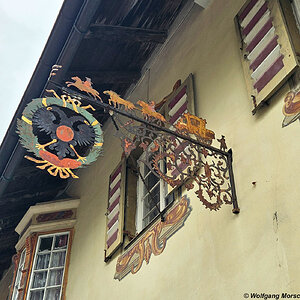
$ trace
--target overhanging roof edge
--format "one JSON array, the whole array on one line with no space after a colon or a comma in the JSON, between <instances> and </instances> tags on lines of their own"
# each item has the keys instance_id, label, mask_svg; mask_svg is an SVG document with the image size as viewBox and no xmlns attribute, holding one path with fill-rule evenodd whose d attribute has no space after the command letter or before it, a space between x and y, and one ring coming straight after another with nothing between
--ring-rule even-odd
<instances>
[{"instance_id":1,"label":"overhanging roof edge","mask_svg":"<svg viewBox=\"0 0 300 300\"><path fill-rule=\"evenodd\" d=\"M18 141L19 139L15 131L17 118L19 118L28 102L35 97L39 97L46 87L47 81L51 67L55 64L69 65L75 53L74 49L78 46L89 26L91 20L95 12L95 7L98 6L101 0L65 0L60 11L37 65L12 120L0 147L0 155L1 159L0 164L0 197L3 194L8 183L13 174L15 167L18 165L24 154L24 151ZM69 48L73 49L73 53L69 53Z\"/></svg>"}]
</instances>

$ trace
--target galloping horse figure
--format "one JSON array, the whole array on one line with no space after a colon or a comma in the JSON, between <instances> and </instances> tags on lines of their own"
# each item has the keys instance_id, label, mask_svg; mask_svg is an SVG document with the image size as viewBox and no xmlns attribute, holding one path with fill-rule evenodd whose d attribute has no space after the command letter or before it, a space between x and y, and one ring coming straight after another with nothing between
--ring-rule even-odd
<instances>
[{"instance_id":1,"label":"galloping horse figure","mask_svg":"<svg viewBox=\"0 0 300 300\"><path fill-rule=\"evenodd\" d=\"M71 77L72 80L74 80L74 82L66 81L67 87L74 86L80 90L85 92L90 96L92 95L96 101L96 97L97 98L102 102L103 102L100 96L98 91L92 88L92 84L91 79L86 77L86 81L82 81L79 77L75 76L77 77Z\"/></svg>"},{"instance_id":2,"label":"galloping horse figure","mask_svg":"<svg viewBox=\"0 0 300 300\"><path fill-rule=\"evenodd\" d=\"M149 104L143 101L139 101L136 103L142 107L142 111L141 109L143 115L146 119L147 120L152 117L159 120L163 122L166 122L166 120L163 115L155 111L155 104L153 101Z\"/></svg>"},{"instance_id":3,"label":"galloping horse figure","mask_svg":"<svg viewBox=\"0 0 300 300\"><path fill-rule=\"evenodd\" d=\"M105 91L102 93L110 96L110 98L108 99L110 106L113 103L114 108L120 108L120 105L124 105L126 111L127 110L131 110L136 109L135 105L132 103L121 98L118 94L113 91L109 90Z\"/></svg>"}]
</instances>

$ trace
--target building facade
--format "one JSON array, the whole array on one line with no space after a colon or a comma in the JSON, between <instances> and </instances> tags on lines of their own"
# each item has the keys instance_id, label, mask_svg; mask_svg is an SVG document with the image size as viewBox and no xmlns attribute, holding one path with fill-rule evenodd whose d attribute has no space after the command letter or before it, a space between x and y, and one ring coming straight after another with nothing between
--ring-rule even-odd
<instances>
[{"instance_id":1,"label":"building facade","mask_svg":"<svg viewBox=\"0 0 300 300\"><path fill-rule=\"evenodd\" d=\"M188 95L193 103L193 114L206 120L206 126L216 134L211 146L220 148L217 139L226 138L227 150L231 147L233 154L233 168L236 192L240 210L239 214L232 214L232 206L225 203L216 209L209 209L201 202L194 189L189 189L184 186L172 194L172 201L165 203L164 198L157 201L167 220L176 218L165 227L157 214L145 222L145 212L138 218L140 206L151 212L152 208L138 202L148 194L141 191L139 180L130 178L130 162L124 167L125 158L112 120L108 119L103 125L103 155L93 164L77 173L80 179L74 179L66 191L72 199L78 199L78 207L47 209L44 213L73 210L74 222L53 226L53 219L47 219L47 225L41 228L33 222L27 228L23 217L18 233L22 235L16 250L24 250L25 239L39 232L55 236L65 228L72 228L72 242L69 246L68 258L63 263L68 269L59 285L60 296L54 293L48 298L24 298L33 293L32 279L39 243L32 246L31 259L28 263L29 272L24 287L23 299L90 299L155 299L243 299L258 294L261 298L284 293L300 295L298 238L300 234L300 222L298 217L298 181L297 174L300 169L297 158L300 130L295 109L289 116L283 113L287 105L287 94L293 90L293 104L297 104L298 73L296 64L287 71L285 57L291 55L281 42L282 27L273 15L272 5L278 1L268 1L269 8L263 11L264 1L248 1L245 7L245 0L226 1L214 0L206 5L194 3L185 8L175 21L166 40L147 62L144 74L135 85L122 97L136 104L138 100L152 100L158 103L173 91L166 103L178 95L183 85L175 84L180 79L182 84L190 75L193 90ZM253 103L241 57L245 54L241 50L241 42L249 45L269 20L261 20L270 11L274 29L279 31L279 52L283 57L284 67L272 75L261 88L262 93L268 89L261 101L259 88L255 87L257 103ZM256 67L257 72L251 80L258 82L270 69L278 58L272 48L268 53L255 54L263 57L261 64ZM288 25L290 18L297 18L297 3L285 11L282 7L283 23L288 29L290 47L297 58L297 36ZM119 232L108 217L115 208L109 206L115 201L113 188L119 181L118 194L125 201L117 203ZM19 256L17 263L9 297L13 297L20 260ZM163 184L154 179L155 183L147 182L160 188L160 196L164 195ZM126 175L117 173L120 162ZM58 248L67 246L61 237ZM138 163L141 154L136 154L133 159ZM278 73L284 70L285 74L277 80ZM8 290L7 284L1 283L1 289ZM66 222L68 216L54 222ZM109 251L115 241L117 246ZM54 243L50 251L56 251ZM293 8L294 14L288 14Z\"/></svg>"}]
</instances>

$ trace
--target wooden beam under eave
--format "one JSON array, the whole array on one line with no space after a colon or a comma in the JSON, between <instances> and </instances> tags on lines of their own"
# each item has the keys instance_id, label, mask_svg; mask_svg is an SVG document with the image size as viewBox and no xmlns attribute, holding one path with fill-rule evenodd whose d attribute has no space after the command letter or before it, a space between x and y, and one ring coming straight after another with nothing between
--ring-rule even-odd
<instances>
[{"instance_id":1,"label":"wooden beam under eave","mask_svg":"<svg viewBox=\"0 0 300 300\"><path fill-rule=\"evenodd\" d=\"M59 184L55 182L50 185L46 186L39 185L37 189L31 191L27 189L17 190L13 192L9 192L4 194L3 195L0 199L0 205L5 204L5 205L9 205L9 203L20 203L27 200L30 201L35 199L35 201L43 202L52 200L56 196L58 192L64 190L66 186L66 180L64 183L63 181Z\"/></svg>"},{"instance_id":2,"label":"wooden beam under eave","mask_svg":"<svg viewBox=\"0 0 300 300\"><path fill-rule=\"evenodd\" d=\"M85 35L84 39L99 39L107 41L112 41L116 42L123 41L148 42L155 43L164 43L167 37L167 31L160 31L148 29L129 27L109 25L94 24L89 27L90 31Z\"/></svg>"},{"instance_id":3,"label":"wooden beam under eave","mask_svg":"<svg viewBox=\"0 0 300 300\"><path fill-rule=\"evenodd\" d=\"M0 218L7 216L16 215L20 216L21 215L26 213L30 206L34 206L36 203L40 202L42 202L35 199L26 199L26 200L22 202L10 203L9 205L5 204L1 204L1 197L0 199Z\"/></svg>"},{"instance_id":4,"label":"wooden beam under eave","mask_svg":"<svg viewBox=\"0 0 300 300\"><path fill-rule=\"evenodd\" d=\"M0 280L1 280L3 276L5 271L10 267L11 263L11 261L7 261L6 263L0 264Z\"/></svg>"},{"instance_id":5,"label":"wooden beam under eave","mask_svg":"<svg viewBox=\"0 0 300 300\"><path fill-rule=\"evenodd\" d=\"M11 248L15 247L15 246L18 241L18 235L13 233L9 234L7 234L6 232L5 237L0 237L0 251L5 251L3 250L7 248Z\"/></svg>"},{"instance_id":6,"label":"wooden beam under eave","mask_svg":"<svg viewBox=\"0 0 300 300\"><path fill-rule=\"evenodd\" d=\"M5 250L2 250L0 253L0 263L7 262L5 261L10 260L15 253L16 252L14 248L5 248Z\"/></svg>"},{"instance_id":7,"label":"wooden beam under eave","mask_svg":"<svg viewBox=\"0 0 300 300\"><path fill-rule=\"evenodd\" d=\"M85 80L85 77L91 78L92 82L95 84L124 84L124 83L128 84L136 82L140 77L141 75L142 74L138 71L96 71L89 70L85 71L69 71L66 76L66 77L69 81L71 77L79 76L82 80Z\"/></svg>"},{"instance_id":8,"label":"wooden beam under eave","mask_svg":"<svg viewBox=\"0 0 300 300\"><path fill-rule=\"evenodd\" d=\"M16 221L14 220L21 220L23 216L24 216L27 211L20 210L16 209L15 212L10 212L12 213L7 214L0 212L0 228L6 227L2 224L12 223L15 223ZM0 231L1 233L1 228Z\"/></svg>"}]
</instances>

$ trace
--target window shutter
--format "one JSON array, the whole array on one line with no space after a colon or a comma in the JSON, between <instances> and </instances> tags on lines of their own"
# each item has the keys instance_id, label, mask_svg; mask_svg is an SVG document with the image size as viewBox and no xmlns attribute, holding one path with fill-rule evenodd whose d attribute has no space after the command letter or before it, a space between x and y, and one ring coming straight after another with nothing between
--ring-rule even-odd
<instances>
[{"instance_id":1,"label":"window shutter","mask_svg":"<svg viewBox=\"0 0 300 300\"><path fill-rule=\"evenodd\" d=\"M176 124L182 114L188 112L192 114L196 113L195 112L194 103L193 80L191 73L186 80L176 89L168 96L164 105L164 115L167 121L174 125Z\"/></svg>"},{"instance_id":2,"label":"window shutter","mask_svg":"<svg viewBox=\"0 0 300 300\"><path fill-rule=\"evenodd\" d=\"M125 228L124 235L125 240L124 243L125 247L132 239L136 234L136 219L137 197L137 186L138 180L137 165L137 161L142 153L142 148L138 147L132 151L129 158L127 159L126 170L126 189L125 212L125 218L124 223L125 221L124 228Z\"/></svg>"},{"instance_id":3,"label":"window shutter","mask_svg":"<svg viewBox=\"0 0 300 300\"><path fill-rule=\"evenodd\" d=\"M279 87L283 84L296 68L298 63L294 49L291 43L290 37L279 0L274 0L270 1L264 0L248 0L238 14L236 20L239 29L241 40L241 58L248 91L249 97L253 104L253 114L256 112L257 108L261 106L263 102L270 98Z\"/></svg>"},{"instance_id":4,"label":"window shutter","mask_svg":"<svg viewBox=\"0 0 300 300\"><path fill-rule=\"evenodd\" d=\"M125 188L126 174L126 160L127 159L123 158L119 165L115 169L111 174L109 178L109 182L108 201L106 217L106 226L105 249L105 261L108 261L112 255L118 248L122 244L123 240L124 213Z\"/></svg>"},{"instance_id":5,"label":"window shutter","mask_svg":"<svg viewBox=\"0 0 300 300\"><path fill-rule=\"evenodd\" d=\"M180 118L184 113L188 113L195 114L195 105L193 87L193 78L191 73L184 82L171 93L171 94L167 96L166 101L162 109L162 110L167 121L169 122L174 126L178 122ZM180 172L176 169L172 170L167 170L167 176L178 176ZM182 162L178 162L178 166L181 171L183 171L187 168L188 164ZM185 144L188 145L187 141L182 141L182 144L178 145L178 149L179 148L185 149ZM167 190L167 195L174 191L174 188L168 185Z\"/></svg>"}]
</instances>

